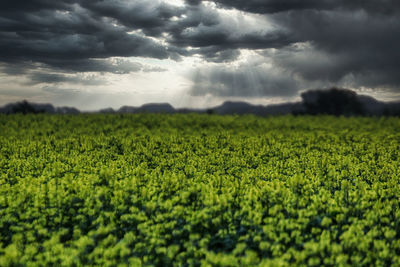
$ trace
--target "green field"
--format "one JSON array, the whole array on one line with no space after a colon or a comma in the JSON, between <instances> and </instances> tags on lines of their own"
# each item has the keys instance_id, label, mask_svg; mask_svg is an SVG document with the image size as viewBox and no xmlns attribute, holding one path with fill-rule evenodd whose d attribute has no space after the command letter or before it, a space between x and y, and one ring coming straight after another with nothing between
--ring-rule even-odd
<instances>
[{"instance_id":1,"label":"green field","mask_svg":"<svg viewBox=\"0 0 400 267\"><path fill-rule=\"evenodd\" d=\"M0 266L238 266L285 266L289 265L340 266L400 266L400 118L337 118L328 116L304 117L289 116L265 118L250 116L178 115L93 115L43 115L0 115Z\"/></svg>"}]
</instances>

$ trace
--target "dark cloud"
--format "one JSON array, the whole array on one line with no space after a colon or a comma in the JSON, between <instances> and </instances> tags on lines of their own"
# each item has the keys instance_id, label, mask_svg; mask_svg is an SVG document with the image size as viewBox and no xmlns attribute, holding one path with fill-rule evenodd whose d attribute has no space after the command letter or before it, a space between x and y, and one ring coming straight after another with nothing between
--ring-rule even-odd
<instances>
[{"instance_id":1,"label":"dark cloud","mask_svg":"<svg viewBox=\"0 0 400 267\"><path fill-rule=\"evenodd\" d=\"M65 60L67 59L59 60L48 60L46 63L55 68L60 70L64 70L70 72L107 72L117 74L127 74L131 72L135 72L139 71L143 69L143 65L139 63L119 58L115 59L77 59Z\"/></svg>"},{"instance_id":2,"label":"dark cloud","mask_svg":"<svg viewBox=\"0 0 400 267\"><path fill-rule=\"evenodd\" d=\"M54 84L67 84L74 85L97 86L106 85L110 83L101 75L97 75L100 73L127 74L133 72L163 72L167 69L142 64L119 58L115 58L113 59L69 60L55 61L51 62L51 66L44 64L32 64L28 66L22 63L16 64L4 64L0 65L0 73L3 73L9 76L17 76L23 75L28 80L19 84L23 85ZM89 75L85 73L90 72Z\"/></svg>"},{"instance_id":3,"label":"dark cloud","mask_svg":"<svg viewBox=\"0 0 400 267\"><path fill-rule=\"evenodd\" d=\"M0 75L9 76L13 76L22 75L26 74L28 68L35 68L35 65L33 64L22 65L18 64L12 64L0 63Z\"/></svg>"},{"instance_id":4,"label":"dark cloud","mask_svg":"<svg viewBox=\"0 0 400 267\"><path fill-rule=\"evenodd\" d=\"M279 48L292 44L295 40L290 36L284 32L273 32L261 34L253 33L246 33L239 35L236 33L230 32L227 30L209 27L200 27L186 32L182 32L179 36L175 36L175 38L172 42L176 44L200 48L214 48L219 51L234 49L256 49ZM203 50L199 49L199 54L204 50L207 55L207 49Z\"/></svg>"},{"instance_id":5,"label":"dark cloud","mask_svg":"<svg viewBox=\"0 0 400 267\"><path fill-rule=\"evenodd\" d=\"M178 47L185 50L185 56L196 54L201 56L206 60L212 62L226 62L235 60L240 53L239 49L256 49L279 48L284 47L298 41L284 29L274 30L266 30L261 26L256 29L252 29L246 25L243 18L236 20L227 14L223 15L216 9L202 4L198 3L190 2L192 5L187 7L184 18L166 28L168 35L167 41L173 47ZM260 24L267 22L261 20ZM189 46L192 49L188 50Z\"/></svg>"},{"instance_id":6,"label":"dark cloud","mask_svg":"<svg viewBox=\"0 0 400 267\"><path fill-rule=\"evenodd\" d=\"M50 66L59 70L63 70L67 72L100 72L118 74L125 74L142 71L147 72L161 72L166 71L166 69L142 64L138 62L134 62L126 59L120 58L113 58L109 59L89 59L53 60L45 62L50 65Z\"/></svg>"},{"instance_id":7,"label":"dark cloud","mask_svg":"<svg viewBox=\"0 0 400 267\"><path fill-rule=\"evenodd\" d=\"M349 10L353 11L362 9L372 13L391 14L398 13L400 10L400 2L396 0L382 0L378 1L374 0L266 0L262 1L258 0L249 0L245 1L237 0L214 0L214 2L225 8L233 8L248 12L263 14L267 14L291 11L312 10Z\"/></svg>"},{"instance_id":8,"label":"dark cloud","mask_svg":"<svg viewBox=\"0 0 400 267\"><path fill-rule=\"evenodd\" d=\"M389 13L388 1L384 1L376 10L371 9L372 2L365 2L365 7L356 1L351 1L341 4L337 1L322 2L306 1L263 1L231 1L229 5L249 11L251 5L259 13L277 13L268 16L277 27L277 31L264 35L247 36L234 39L229 34L221 35L216 34L220 38L201 38L208 35L201 32L192 32L190 38L183 38L193 45L206 43L209 39L213 41L212 46L202 50L203 56L213 59L211 55L229 47L232 49L245 48L249 49L278 48L274 50L266 49L263 56L272 60L274 66L292 75L272 77L267 73L257 72L258 80L261 87L257 87L253 82L249 82L247 71L228 71L222 68L206 75L202 74L195 78L192 92L199 95L202 90L204 94L229 95L266 96L271 95L270 87L271 83L281 85L281 90L273 91L285 96L286 90L290 92L313 85L321 86L342 85L358 88L367 87L379 88L400 89L400 82L399 78L400 68L400 19L395 14L396 4ZM211 81L208 85L207 78Z\"/></svg>"},{"instance_id":9,"label":"dark cloud","mask_svg":"<svg viewBox=\"0 0 400 267\"><path fill-rule=\"evenodd\" d=\"M22 11L24 12L29 11L29 12L33 11L49 9L69 9L71 4L72 4L78 1L72 0L60 0L56 1L48 0L32 0L28 1L22 0L3 0L0 5L1 9L0 13L6 13L14 11L20 12Z\"/></svg>"},{"instance_id":10,"label":"dark cloud","mask_svg":"<svg viewBox=\"0 0 400 267\"><path fill-rule=\"evenodd\" d=\"M185 4L186 3L189 5L198 5L203 1L201 0L185 0Z\"/></svg>"},{"instance_id":11,"label":"dark cloud","mask_svg":"<svg viewBox=\"0 0 400 267\"><path fill-rule=\"evenodd\" d=\"M0 54L0 60L12 62L15 61L26 61L30 60L50 64L52 60L59 59L86 59L95 58L120 57L136 56L151 57L160 59L164 59L168 58L168 53L166 48L150 39L136 35L132 35L116 30L112 31L106 31L100 32L95 35L77 34L66 35L50 33L39 33L27 35L15 34L0 34L1 41L0 46L1 51L8 51Z\"/></svg>"},{"instance_id":12,"label":"dark cloud","mask_svg":"<svg viewBox=\"0 0 400 267\"><path fill-rule=\"evenodd\" d=\"M400 2L395 0L373 1L363 1L359 0L341 1L324 0L312 1L307 0L289 1L274 0L270 1L230 1L218 0L214 1L224 7L235 8L245 11L262 14L273 14L268 16L282 29L286 29L291 37L292 45L281 48L278 53L272 56L275 64L300 76L308 81L320 81L328 83L349 85L355 87L382 87L400 90L399 75L395 74L400 72L400 24ZM307 49L293 49L293 44L302 43L308 44Z\"/></svg>"},{"instance_id":13,"label":"dark cloud","mask_svg":"<svg viewBox=\"0 0 400 267\"><path fill-rule=\"evenodd\" d=\"M33 73L28 75L29 81L25 85L48 84L58 84L65 83L74 85L78 85L95 86L107 84L107 81L94 75L77 75L53 73L42 73Z\"/></svg>"},{"instance_id":14,"label":"dark cloud","mask_svg":"<svg viewBox=\"0 0 400 267\"><path fill-rule=\"evenodd\" d=\"M383 17L369 15L363 11L355 12L327 12L303 11L294 13L282 14L274 18L287 28L292 29L292 33L308 42L305 47L294 49L283 49L274 56L275 63L279 66L292 71L308 80L325 80L330 82L339 83L350 79L353 86L358 87L375 85L373 87L391 87L397 90L400 86L398 75L392 75L400 72L400 29L400 18L389 16Z\"/></svg>"},{"instance_id":15,"label":"dark cloud","mask_svg":"<svg viewBox=\"0 0 400 267\"><path fill-rule=\"evenodd\" d=\"M196 53L200 54L210 62L218 63L222 63L231 62L237 59L240 55L240 51L236 49L231 49L223 50L221 51L218 47L212 46L213 47L208 47L197 50L198 52Z\"/></svg>"},{"instance_id":16,"label":"dark cloud","mask_svg":"<svg viewBox=\"0 0 400 267\"><path fill-rule=\"evenodd\" d=\"M69 73L97 72L119 74L127 74L133 72L154 70L158 72L166 69L162 69L144 65L140 63L120 58L106 59L50 59L46 59L46 64L40 63L18 62L20 63L15 62L12 64L0 64L0 72L10 75L19 75L28 73L32 70L40 69L43 71L55 71Z\"/></svg>"},{"instance_id":17,"label":"dark cloud","mask_svg":"<svg viewBox=\"0 0 400 267\"><path fill-rule=\"evenodd\" d=\"M74 69L78 68L82 71L107 71L114 66L107 66L92 59L103 59L111 57L148 57L160 59L165 59L169 57L168 48L157 41L139 33L135 33L122 25L120 20L116 20L112 17L98 15L99 11L95 8L97 3L107 3L99 1L84 1L85 5L93 4L93 10L85 9L80 1L33 1L27 4L23 1L6 1L1 4L0 19L0 61L14 64L19 63L39 62L53 67ZM167 12L162 11L152 14L156 17ZM128 17L135 17L134 13ZM124 74L130 70L124 70Z\"/></svg>"},{"instance_id":18,"label":"dark cloud","mask_svg":"<svg viewBox=\"0 0 400 267\"><path fill-rule=\"evenodd\" d=\"M233 8L248 12L258 13L262 14L273 13L296 10L310 9L333 8L334 6L334 1L324 0L264 0L266 1L252 0L245 1L237 0L215 0L214 2L219 4L220 6L228 8Z\"/></svg>"},{"instance_id":19,"label":"dark cloud","mask_svg":"<svg viewBox=\"0 0 400 267\"><path fill-rule=\"evenodd\" d=\"M3 22L0 26L0 49L8 53L0 53L0 60L4 62L19 62L34 61L51 65L55 62L58 68L65 59L67 65L73 60L79 61L97 58L138 56L162 59L171 58L178 61L181 56L199 54L212 61L219 61L224 62L227 58L236 59L232 55L238 54L234 49L246 49L275 48L284 46L293 42L292 38L285 33L279 31L268 33L242 31L237 27L225 23L217 10L193 1L187 7L177 7L158 1L102 1L98 0L84 1L61 1L56 3L35 0L33 5L24 6L22 2L5 2L3 11L0 11L0 18ZM166 41L162 45L163 33L167 36ZM210 55L210 51L215 51L216 55ZM188 51L188 46L195 49ZM156 37L160 40L155 39L149 37Z\"/></svg>"},{"instance_id":20,"label":"dark cloud","mask_svg":"<svg viewBox=\"0 0 400 267\"><path fill-rule=\"evenodd\" d=\"M81 6L93 12L96 16L112 18L131 29L139 29L148 35L158 36L164 31L166 24L170 23L172 18L177 18L184 14L184 9L161 2L157 1L146 1L142 0L138 1L125 1L105 0L101 1L81 1Z\"/></svg>"},{"instance_id":21,"label":"dark cloud","mask_svg":"<svg viewBox=\"0 0 400 267\"><path fill-rule=\"evenodd\" d=\"M25 6L22 1L13 2L9 1L4 2L0 17L3 23L0 24L0 50L8 53L0 53L0 60L4 62L19 61L34 61L49 64L61 60L74 58L78 60L98 58L138 56L162 59L171 58L178 60L180 56L186 56L196 53L215 61L216 56L209 56L211 50L224 55L237 53L233 49L244 49L279 48L295 41L284 32L278 31L268 33L262 32L241 31L239 27L227 24L216 9L200 4L200 1L189 1L189 5L185 7L177 7L158 1L121 1L101 0L81 1L65 0L56 2L36 0ZM162 33L167 35L167 44L159 42L150 36L162 38ZM188 51L187 47L200 48Z\"/></svg>"},{"instance_id":22,"label":"dark cloud","mask_svg":"<svg viewBox=\"0 0 400 267\"><path fill-rule=\"evenodd\" d=\"M197 76L193 76L194 86L191 93L197 95L208 94L222 96L288 96L305 86L327 84L350 85L354 87L375 87L400 90L400 52L400 1L394 0L246 0L217 0L211 1L185 0L185 6L174 6L163 1L137 0L133 1L115 0L12 0L5 0L0 3L0 72L10 75L23 75L34 84L56 84L63 83L88 85L92 82L86 72L125 74L139 71L146 72L165 71L161 68L144 65L123 59L129 57L180 60L185 57L197 55L209 62L217 63L211 72L200 67ZM273 65L269 68L248 64L235 67L230 63L239 59L243 50L252 50L263 54L259 57ZM241 10L232 17L231 10Z\"/></svg>"}]
</instances>

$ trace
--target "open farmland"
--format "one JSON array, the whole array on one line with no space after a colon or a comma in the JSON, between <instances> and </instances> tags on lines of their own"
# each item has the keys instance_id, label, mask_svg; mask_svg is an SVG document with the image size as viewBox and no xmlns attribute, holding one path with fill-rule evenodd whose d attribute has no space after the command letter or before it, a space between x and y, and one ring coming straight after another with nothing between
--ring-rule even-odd
<instances>
[{"instance_id":1,"label":"open farmland","mask_svg":"<svg viewBox=\"0 0 400 267\"><path fill-rule=\"evenodd\" d=\"M0 266L43 266L47 265L84 266L281 266L291 265L364 266L400 266L400 118L338 118L327 116L289 116L265 118L250 116L182 115L93 115L20 115L0 116Z\"/></svg>"}]
</instances>

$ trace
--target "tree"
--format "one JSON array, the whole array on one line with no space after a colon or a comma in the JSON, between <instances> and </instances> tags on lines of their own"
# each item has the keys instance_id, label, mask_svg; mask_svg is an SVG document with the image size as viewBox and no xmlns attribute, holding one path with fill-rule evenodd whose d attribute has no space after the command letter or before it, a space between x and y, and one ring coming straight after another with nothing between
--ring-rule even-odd
<instances>
[{"instance_id":1,"label":"tree","mask_svg":"<svg viewBox=\"0 0 400 267\"><path fill-rule=\"evenodd\" d=\"M365 113L362 103L358 99L357 94L353 91L347 89L337 88L336 87L326 90L319 89L307 91L301 94L301 95L305 109L305 113L314 115L319 114L326 114L338 116L343 115L364 115Z\"/></svg>"}]
</instances>

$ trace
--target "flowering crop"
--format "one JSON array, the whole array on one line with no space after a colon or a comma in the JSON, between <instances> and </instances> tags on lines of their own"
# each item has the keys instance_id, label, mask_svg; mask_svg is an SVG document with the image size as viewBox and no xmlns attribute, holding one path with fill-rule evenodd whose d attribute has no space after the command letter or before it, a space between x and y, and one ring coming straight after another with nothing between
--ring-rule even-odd
<instances>
[{"instance_id":1,"label":"flowering crop","mask_svg":"<svg viewBox=\"0 0 400 267\"><path fill-rule=\"evenodd\" d=\"M336 118L327 116L299 117L288 116L265 118L250 116L178 115L93 115L22 115L0 116L0 266L42 266L46 265L89 266L283 266L291 265L362 266L400 265L400 120L396 118Z\"/></svg>"}]
</instances>

